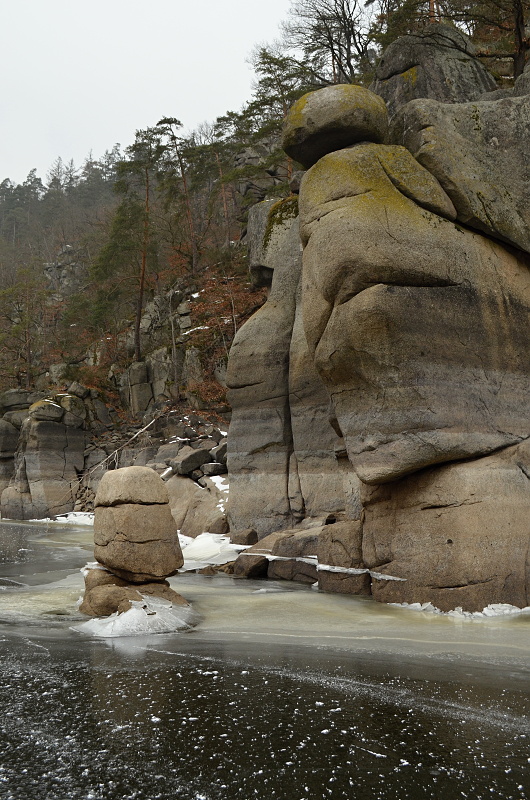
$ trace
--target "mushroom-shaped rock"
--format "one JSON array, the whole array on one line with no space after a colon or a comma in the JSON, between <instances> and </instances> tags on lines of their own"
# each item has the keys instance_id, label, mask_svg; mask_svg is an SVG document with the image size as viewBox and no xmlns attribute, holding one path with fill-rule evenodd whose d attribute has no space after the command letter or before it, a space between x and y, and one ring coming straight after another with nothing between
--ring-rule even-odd
<instances>
[{"instance_id":1,"label":"mushroom-shaped rock","mask_svg":"<svg viewBox=\"0 0 530 800\"><path fill-rule=\"evenodd\" d=\"M383 99L359 85L345 85L341 84L327 87L304 95L291 107L286 119L283 132L282 147L287 154L306 168L310 167L326 154L365 141L380 143L386 142L388 127L388 118L386 106Z\"/></svg>"},{"instance_id":2,"label":"mushroom-shaped rock","mask_svg":"<svg viewBox=\"0 0 530 800\"><path fill-rule=\"evenodd\" d=\"M166 486L155 471L147 467L132 466L106 472L100 482L95 500L95 507L102 506L113 506L126 503L145 504L161 504L168 503L169 498Z\"/></svg>"}]
</instances>

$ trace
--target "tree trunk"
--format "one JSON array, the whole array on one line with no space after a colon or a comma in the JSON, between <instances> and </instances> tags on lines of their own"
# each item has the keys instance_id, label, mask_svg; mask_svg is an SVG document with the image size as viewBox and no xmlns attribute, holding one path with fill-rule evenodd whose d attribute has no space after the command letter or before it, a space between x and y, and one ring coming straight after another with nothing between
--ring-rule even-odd
<instances>
[{"instance_id":1,"label":"tree trunk","mask_svg":"<svg viewBox=\"0 0 530 800\"><path fill-rule=\"evenodd\" d=\"M177 156L180 168L183 185L188 223L190 233L191 255L191 261L192 273L195 273L197 262L197 245L190 199L188 188L187 180L182 157L179 151L177 149Z\"/></svg>"},{"instance_id":2,"label":"tree trunk","mask_svg":"<svg viewBox=\"0 0 530 800\"><path fill-rule=\"evenodd\" d=\"M514 42L515 46L514 61L514 79L516 79L523 73L526 62L526 55L529 48L529 43L526 36L523 0L513 0L514 22Z\"/></svg>"},{"instance_id":3,"label":"tree trunk","mask_svg":"<svg viewBox=\"0 0 530 800\"><path fill-rule=\"evenodd\" d=\"M140 274L139 279L139 286L134 333L135 353L135 361L141 361L141 354L140 330L145 284L145 280L147 261L147 257L149 238L149 174L147 166L145 169L145 198L144 219Z\"/></svg>"}]
</instances>

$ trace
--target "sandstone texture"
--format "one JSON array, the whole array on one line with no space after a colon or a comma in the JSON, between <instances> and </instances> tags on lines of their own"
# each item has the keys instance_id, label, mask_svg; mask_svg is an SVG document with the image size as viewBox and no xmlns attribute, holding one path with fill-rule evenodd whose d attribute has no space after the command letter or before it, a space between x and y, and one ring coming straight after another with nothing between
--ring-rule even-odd
<instances>
[{"instance_id":1,"label":"sandstone texture","mask_svg":"<svg viewBox=\"0 0 530 800\"><path fill-rule=\"evenodd\" d=\"M94 524L95 556L100 563L117 576L133 583L143 583L151 581L160 581L175 573L184 564L176 526L171 512L166 486L153 470L146 467L130 467L106 473L101 481L95 501L96 508ZM151 503L147 502L150 492L155 500Z\"/></svg>"},{"instance_id":2,"label":"sandstone texture","mask_svg":"<svg viewBox=\"0 0 530 800\"><path fill-rule=\"evenodd\" d=\"M277 531L262 538L259 542L242 552L234 562L233 571L234 576L250 578L266 577L269 565L269 558L272 554L272 550L277 542L289 535L288 531Z\"/></svg>"},{"instance_id":3,"label":"sandstone texture","mask_svg":"<svg viewBox=\"0 0 530 800\"><path fill-rule=\"evenodd\" d=\"M177 530L168 504L152 505L128 503L110 507L98 505L95 512L94 524L95 558L117 575L133 582L141 582L153 579L162 579L175 573L183 562L176 532Z\"/></svg>"},{"instance_id":4,"label":"sandstone texture","mask_svg":"<svg viewBox=\"0 0 530 800\"><path fill-rule=\"evenodd\" d=\"M318 587L323 591L347 594L371 594L370 579L362 554L363 528L360 520L348 520L325 526L320 533L316 552L318 563Z\"/></svg>"},{"instance_id":5,"label":"sandstone texture","mask_svg":"<svg viewBox=\"0 0 530 800\"><path fill-rule=\"evenodd\" d=\"M87 569L85 577L85 595L79 608L80 612L92 617L108 616L114 613L124 613L132 607L132 601L142 602L145 596L154 596L168 601L175 605L188 605L187 601L170 587L167 581L154 583L145 583L131 586L117 576L103 569Z\"/></svg>"},{"instance_id":6,"label":"sandstone texture","mask_svg":"<svg viewBox=\"0 0 530 800\"><path fill-rule=\"evenodd\" d=\"M93 447L87 448L87 439L96 432L106 431L113 423L110 412L97 396L97 392L74 382L67 391L48 394L19 389L6 391L0 395L0 467L0 508L3 517L18 519L44 518L72 511L75 507L81 474L96 464L92 460ZM88 477L86 485L98 482ZM108 455L103 453L100 462Z\"/></svg>"},{"instance_id":7,"label":"sandstone texture","mask_svg":"<svg viewBox=\"0 0 530 800\"><path fill-rule=\"evenodd\" d=\"M292 215L293 198L283 203L262 203L252 209L249 215L250 247L250 271L263 277L267 269L272 275L271 293L266 303L238 332L231 350L227 374L228 395L233 409L228 446L228 465L231 491L227 510L230 529L235 531L254 528L260 538L275 530L289 528L308 517L344 512L346 503L342 474L337 475L336 449L345 446L329 420L333 416L329 395L316 370L306 342L301 312L301 247L297 220Z\"/></svg>"},{"instance_id":8,"label":"sandstone texture","mask_svg":"<svg viewBox=\"0 0 530 800\"><path fill-rule=\"evenodd\" d=\"M293 104L285 121L282 140L282 146L287 154L307 168L311 166L325 154L363 141L385 142L387 137L388 117L385 103L376 95L358 85L341 84L327 87L317 92L308 93Z\"/></svg>"},{"instance_id":9,"label":"sandstone texture","mask_svg":"<svg viewBox=\"0 0 530 800\"><path fill-rule=\"evenodd\" d=\"M249 408L258 406L254 388L276 379L274 397L282 400L275 442L282 442L282 458L275 461L274 484L260 459L252 460L252 484L259 489L245 493L245 511L234 530L254 526L263 539L240 555L234 566L234 575L319 582L321 590L371 594L382 602L431 603L444 611L460 607L473 613L492 603L529 605L530 497L530 266L528 68L512 90L501 90L475 58L468 40L454 29L438 25L394 43L381 60L373 89L385 99L392 117L388 135L373 122L375 103L366 92L346 92L372 121L359 135L342 104L340 87L308 95L288 115L284 137L287 152L309 168L299 183L299 228L303 250L301 280L282 294L281 327L240 329L241 342L254 330L252 359L260 368L244 390ZM230 435L228 451L237 452L241 433L236 423ZM245 371L243 359L232 363L232 386ZM282 362L259 359L278 346ZM267 524L260 518L267 486ZM271 438L266 450L279 453Z\"/></svg>"},{"instance_id":10,"label":"sandstone texture","mask_svg":"<svg viewBox=\"0 0 530 800\"><path fill-rule=\"evenodd\" d=\"M268 568L267 574L269 578L274 579L294 580L299 582L312 584L317 581L317 568L316 559L317 545L321 528L315 528L307 530L284 531L285 535L276 541L271 548L271 557Z\"/></svg>"},{"instance_id":11,"label":"sandstone texture","mask_svg":"<svg viewBox=\"0 0 530 800\"><path fill-rule=\"evenodd\" d=\"M43 518L67 512L73 509L78 477L82 470L84 462L85 434L80 428L65 425L62 421L43 420L38 403L36 416L31 413L36 406L30 407L30 414L22 426L17 451L14 458L14 472L8 486L2 492L1 506L2 516L6 518L19 519Z\"/></svg>"},{"instance_id":12,"label":"sandstone texture","mask_svg":"<svg viewBox=\"0 0 530 800\"><path fill-rule=\"evenodd\" d=\"M94 506L112 506L124 503L147 504L167 504L169 499L167 488L154 471L145 467L133 466L116 470L108 471L103 477L99 485Z\"/></svg>"},{"instance_id":13,"label":"sandstone texture","mask_svg":"<svg viewBox=\"0 0 530 800\"><path fill-rule=\"evenodd\" d=\"M454 225L452 206L437 181L400 146L362 145L325 156L305 175L300 202L301 231L304 245L303 310L305 332L318 372L328 388L350 460L362 481L373 484L387 482L431 464L486 453L530 436L530 419L527 400L530 384L530 362L528 346L528 268L526 260L494 242Z\"/></svg>"},{"instance_id":14,"label":"sandstone texture","mask_svg":"<svg viewBox=\"0 0 530 800\"><path fill-rule=\"evenodd\" d=\"M289 216L272 227L269 243L265 249L251 250L251 266L264 267L272 271L272 284L268 300L238 332L232 344L226 377L229 401L232 407L232 417L229 432L227 457L231 489L228 511L230 527L236 529L254 527L261 536L283 527L292 527L293 515L290 505L287 480L292 444L289 409L289 354L295 310L295 297L301 269L301 251L297 219ZM258 214L262 240L266 237L271 207L254 207L249 214L249 227L254 216Z\"/></svg>"},{"instance_id":15,"label":"sandstone texture","mask_svg":"<svg viewBox=\"0 0 530 800\"><path fill-rule=\"evenodd\" d=\"M229 528L226 510L227 492L222 490L208 477L204 476L200 481L198 489L193 495L187 505L185 515L179 527L182 535L194 538L204 532L223 534L228 533Z\"/></svg>"},{"instance_id":16,"label":"sandstone texture","mask_svg":"<svg viewBox=\"0 0 530 800\"><path fill-rule=\"evenodd\" d=\"M459 221L470 227L510 243L526 252L530 252L530 148L522 143L530 142L530 86L524 95L488 102L478 102L450 105L429 100L417 100L403 107L395 117L392 136L407 147L417 160L437 178L453 202Z\"/></svg>"},{"instance_id":17,"label":"sandstone texture","mask_svg":"<svg viewBox=\"0 0 530 800\"><path fill-rule=\"evenodd\" d=\"M378 487L367 487L364 498L363 554L366 565L381 574L373 581L372 592L376 598L385 602L430 602L445 612L459 606L469 611L480 611L491 602L512 604L523 608L529 601L528 590L530 575L529 543L530 495L530 445L528 441L523 445L508 448L484 458L427 469L404 480ZM385 574L402 580L385 580Z\"/></svg>"},{"instance_id":18,"label":"sandstone texture","mask_svg":"<svg viewBox=\"0 0 530 800\"><path fill-rule=\"evenodd\" d=\"M385 51L376 69L375 79L370 89L384 99L391 115L411 100L424 97L447 103L461 103L479 98L481 94L497 89L494 79L474 56L475 49L468 38L455 28L441 24L433 24L420 33L406 35L394 41Z\"/></svg>"}]
</instances>

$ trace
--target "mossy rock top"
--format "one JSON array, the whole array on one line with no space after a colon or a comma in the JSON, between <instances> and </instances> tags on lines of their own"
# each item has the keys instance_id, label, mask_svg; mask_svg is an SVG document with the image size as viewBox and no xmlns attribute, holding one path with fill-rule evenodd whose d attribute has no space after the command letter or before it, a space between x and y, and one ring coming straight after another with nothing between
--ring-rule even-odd
<instances>
[{"instance_id":1,"label":"mossy rock top","mask_svg":"<svg viewBox=\"0 0 530 800\"><path fill-rule=\"evenodd\" d=\"M377 95L358 85L334 85L304 95L290 109L285 122L282 141L283 148L287 154L306 168L310 167L326 154L364 141L383 143L387 141L388 125L388 116L384 101Z\"/></svg>"}]
</instances>

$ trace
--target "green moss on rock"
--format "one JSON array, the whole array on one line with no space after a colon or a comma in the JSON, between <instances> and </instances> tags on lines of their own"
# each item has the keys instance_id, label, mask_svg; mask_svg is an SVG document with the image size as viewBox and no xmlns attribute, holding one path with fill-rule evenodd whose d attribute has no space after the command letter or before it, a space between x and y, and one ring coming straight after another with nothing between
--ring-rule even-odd
<instances>
[{"instance_id":1,"label":"green moss on rock","mask_svg":"<svg viewBox=\"0 0 530 800\"><path fill-rule=\"evenodd\" d=\"M263 238L263 246L265 250L269 246L273 232L279 226L283 226L289 221L298 217L298 195L292 195L280 200L271 207L268 216L267 223Z\"/></svg>"}]
</instances>

